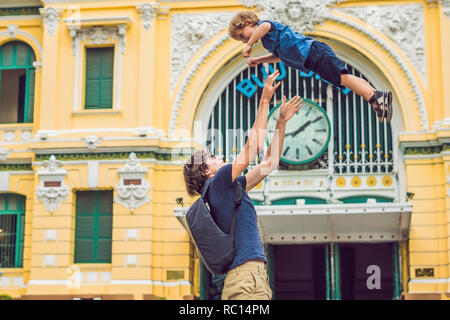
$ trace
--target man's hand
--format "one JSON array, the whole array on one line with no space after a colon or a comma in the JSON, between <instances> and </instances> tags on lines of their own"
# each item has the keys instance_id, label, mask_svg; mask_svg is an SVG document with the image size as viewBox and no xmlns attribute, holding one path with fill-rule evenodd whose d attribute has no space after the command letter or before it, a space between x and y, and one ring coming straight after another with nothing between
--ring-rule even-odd
<instances>
[{"instance_id":1,"label":"man's hand","mask_svg":"<svg viewBox=\"0 0 450 320\"><path fill-rule=\"evenodd\" d=\"M259 58L250 58L247 62L247 64L251 67L253 67L261 63Z\"/></svg>"},{"instance_id":2,"label":"man's hand","mask_svg":"<svg viewBox=\"0 0 450 320\"><path fill-rule=\"evenodd\" d=\"M286 96L283 96L282 104L280 108L280 114L279 119L283 120L287 122L289 120L301 109L303 100L300 96L296 96L294 97L286 103Z\"/></svg>"},{"instance_id":3,"label":"man's hand","mask_svg":"<svg viewBox=\"0 0 450 320\"><path fill-rule=\"evenodd\" d=\"M251 46L247 44L244 48L243 51L243 56L245 57L249 57L252 49L252 46Z\"/></svg>"},{"instance_id":4,"label":"man's hand","mask_svg":"<svg viewBox=\"0 0 450 320\"><path fill-rule=\"evenodd\" d=\"M280 71L279 70L275 70L272 74L270 74L265 82L263 90L261 97L261 101L265 101L270 102L271 99L273 95L278 88L282 82L278 82L278 83L274 85L276 78L280 75Z\"/></svg>"}]
</instances>

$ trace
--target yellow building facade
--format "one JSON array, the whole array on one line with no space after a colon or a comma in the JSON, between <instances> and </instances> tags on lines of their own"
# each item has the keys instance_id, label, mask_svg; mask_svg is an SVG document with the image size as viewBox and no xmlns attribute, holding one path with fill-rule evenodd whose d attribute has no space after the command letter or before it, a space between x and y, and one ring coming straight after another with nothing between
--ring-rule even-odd
<instances>
[{"instance_id":1,"label":"yellow building facade","mask_svg":"<svg viewBox=\"0 0 450 320\"><path fill-rule=\"evenodd\" d=\"M242 44L227 37L228 20L239 10L250 9L266 18L282 22L331 46L355 75L362 76L378 88L394 92L394 116L391 125L377 122L369 105L350 92L335 87L311 73L301 73L279 64L284 95L302 94L309 109L322 110L327 138L322 149L306 161L282 159L282 166L249 194L256 205L260 228L269 261L271 283L275 298L357 299L448 298L450 291L450 43L444 39L450 30L450 1L365 1L355 0L289 1L241 0L219 1L119 1L52 0L6 1L0 7L0 293L19 298L183 299L194 296L212 300L216 279L205 270L183 225L186 208L193 201L187 196L182 176L182 164L195 148L204 147L230 161L238 152L251 125L265 75L273 66L249 68L241 56ZM381 286L370 287L368 278L379 272ZM282 94L276 93L270 113L274 114ZM260 44L253 49L253 55L265 54Z\"/></svg>"}]
</instances>

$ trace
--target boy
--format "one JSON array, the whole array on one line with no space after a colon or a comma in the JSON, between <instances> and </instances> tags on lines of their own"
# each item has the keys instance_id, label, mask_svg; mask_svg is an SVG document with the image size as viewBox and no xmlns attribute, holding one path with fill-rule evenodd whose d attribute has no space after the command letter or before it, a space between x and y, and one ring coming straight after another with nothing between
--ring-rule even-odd
<instances>
[{"instance_id":1,"label":"boy","mask_svg":"<svg viewBox=\"0 0 450 320\"><path fill-rule=\"evenodd\" d=\"M248 10L238 13L230 22L228 30L230 37L246 44L243 53L243 57L249 57L253 45L261 39L263 46L272 54L256 58L250 58L247 63L252 67L262 63L273 63L281 61L288 66L307 73L311 70L318 74L324 79L339 87L346 87L361 96L372 105L381 123L384 117L388 123L392 119L392 95L390 91L385 92L376 90L366 81L350 74L345 65L335 54L328 45L296 32L289 27L280 23L266 20L260 20L254 12Z\"/></svg>"},{"instance_id":2,"label":"boy","mask_svg":"<svg viewBox=\"0 0 450 320\"><path fill-rule=\"evenodd\" d=\"M183 171L187 191L190 196L200 195L207 179L211 179L206 198L210 207L211 214L218 226L226 233L230 233L233 208L233 184L236 179L245 189L237 214L234 238L234 257L226 276L222 293L222 300L271 300L272 294L268 280L264 250L258 228L256 210L247 193L261 181L278 166L284 140L286 123L301 107L302 98L296 96L288 102L283 98L275 133L262 162L249 171L246 175L240 175L256 157L259 151L263 148L269 105L271 99L280 82L274 86L275 79L280 73L276 71L267 78L260 101L258 112L254 123L244 147L232 163L225 163L221 157L216 157L205 151L196 151L184 166Z\"/></svg>"}]
</instances>

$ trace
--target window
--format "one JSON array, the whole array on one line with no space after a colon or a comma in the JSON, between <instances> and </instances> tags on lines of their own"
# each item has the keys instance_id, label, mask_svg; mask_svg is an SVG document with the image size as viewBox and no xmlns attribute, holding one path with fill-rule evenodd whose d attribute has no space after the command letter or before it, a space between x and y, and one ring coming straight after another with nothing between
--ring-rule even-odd
<instances>
[{"instance_id":1,"label":"window","mask_svg":"<svg viewBox=\"0 0 450 320\"><path fill-rule=\"evenodd\" d=\"M0 195L0 268L21 268L23 265L24 229L25 215L25 197L17 195L5 194Z\"/></svg>"},{"instance_id":2,"label":"window","mask_svg":"<svg viewBox=\"0 0 450 320\"><path fill-rule=\"evenodd\" d=\"M7 43L0 47L0 123L26 123L33 122L34 92L35 70L32 64L35 60L35 56L32 49L26 44L18 41L13 41Z\"/></svg>"},{"instance_id":3,"label":"window","mask_svg":"<svg viewBox=\"0 0 450 320\"><path fill-rule=\"evenodd\" d=\"M112 229L112 215L113 191L86 191L86 192L76 192L76 215L75 238L75 252L74 263L111 263Z\"/></svg>"},{"instance_id":4,"label":"window","mask_svg":"<svg viewBox=\"0 0 450 320\"><path fill-rule=\"evenodd\" d=\"M114 47L106 47L104 48L86 48L86 77L85 100L85 109L105 109L112 108L113 92L113 79L114 57Z\"/></svg>"}]
</instances>

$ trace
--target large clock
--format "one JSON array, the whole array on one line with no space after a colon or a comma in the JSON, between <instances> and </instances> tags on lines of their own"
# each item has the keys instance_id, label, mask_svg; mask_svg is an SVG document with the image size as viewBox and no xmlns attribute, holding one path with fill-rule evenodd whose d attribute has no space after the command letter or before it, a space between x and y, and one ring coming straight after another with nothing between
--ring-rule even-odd
<instances>
[{"instance_id":1,"label":"large clock","mask_svg":"<svg viewBox=\"0 0 450 320\"><path fill-rule=\"evenodd\" d=\"M285 138L280 161L289 164L305 164L313 161L320 157L327 147L331 136L331 125L325 110L320 106L312 101L304 98L302 104L302 108L286 123ZM268 117L266 141L267 145L271 142L274 134L274 130L278 119L281 103L272 109Z\"/></svg>"}]
</instances>

